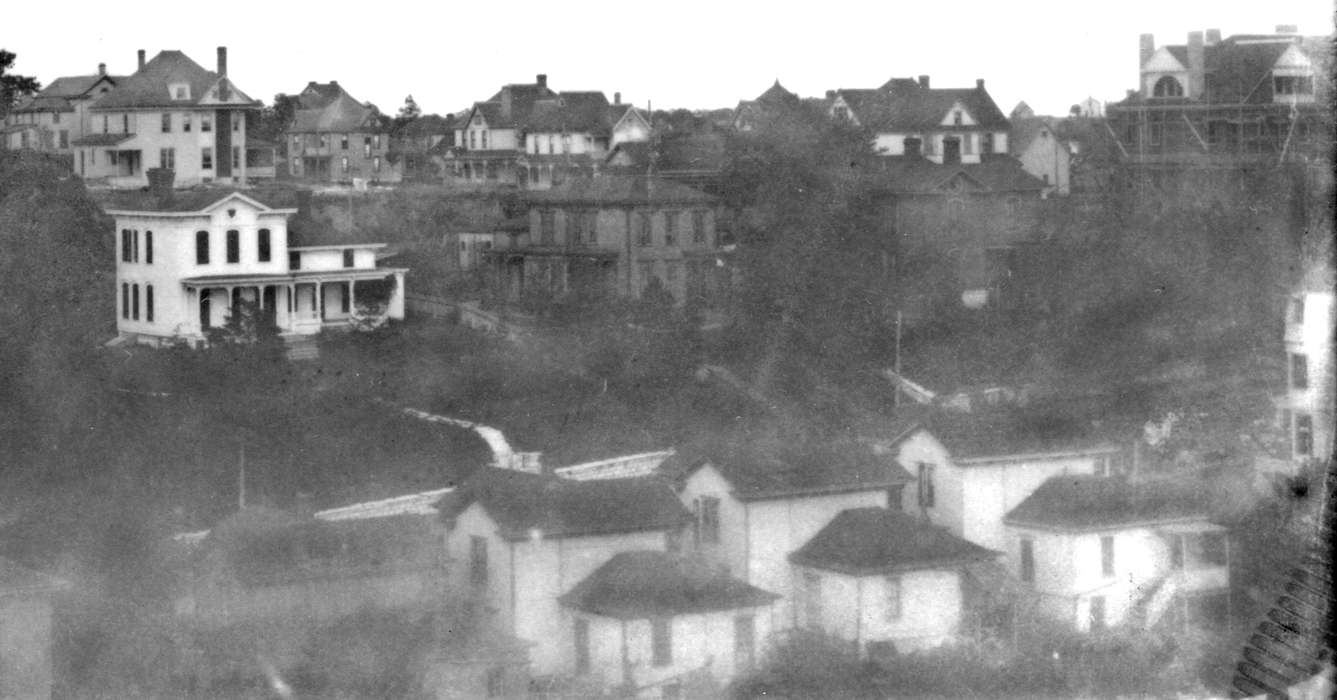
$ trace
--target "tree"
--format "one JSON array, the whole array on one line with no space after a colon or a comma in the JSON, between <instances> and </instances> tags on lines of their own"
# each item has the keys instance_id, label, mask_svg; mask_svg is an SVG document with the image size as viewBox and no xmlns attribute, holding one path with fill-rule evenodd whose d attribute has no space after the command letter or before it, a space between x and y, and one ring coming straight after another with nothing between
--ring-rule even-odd
<instances>
[{"instance_id":1,"label":"tree","mask_svg":"<svg viewBox=\"0 0 1337 700\"><path fill-rule=\"evenodd\" d=\"M248 128L249 135L255 138L263 140L278 141L282 152L286 154L285 145L281 138L283 131L292 123L295 113L299 106L297 97L279 93L273 97L273 103L262 108L259 113L257 122Z\"/></svg>"},{"instance_id":2,"label":"tree","mask_svg":"<svg viewBox=\"0 0 1337 700\"><path fill-rule=\"evenodd\" d=\"M0 119L4 118L20 98L34 93L41 89L41 85L35 78L9 73L17 57L15 53L0 48Z\"/></svg>"},{"instance_id":3,"label":"tree","mask_svg":"<svg viewBox=\"0 0 1337 700\"><path fill-rule=\"evenodd\" d=\"M396 127L400 127L420 117L422 113L420 108L417 104L412 95L406 96L403 106L400 109L394 121Z\"/></svg>"}]
</instances>

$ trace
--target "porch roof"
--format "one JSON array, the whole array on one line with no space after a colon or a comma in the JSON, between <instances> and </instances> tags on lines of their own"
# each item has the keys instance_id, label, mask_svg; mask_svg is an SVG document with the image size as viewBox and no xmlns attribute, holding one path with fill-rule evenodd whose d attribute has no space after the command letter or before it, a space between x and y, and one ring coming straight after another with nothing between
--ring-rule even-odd
<instances>
[{"instance_id":1,"label":"porch roof","mask_svg":"<svg viewBox=\"0 0 1337 700\"><path fill-rule=\"evenodd\" d=\"M78 146L105 146L118 145L134 138L137 135L133 133L122 134L93 134L82 137L73 141L73 145Z\"/></svg>"},{"instance_id":2,"label":"porch roof","mask_svg":"<svg viewBox=\"0 0 1337 700\"><path fill-rule=\"evenodd\" d=\"M364 268L360 269L317 270L303 270L280 273L246 273L211 275L183 278L180 283L187 286L208 286L228 284L256 284L275 283L379 279L391 274L406 272L408 268Z\"/></svg>"}]
</instances>

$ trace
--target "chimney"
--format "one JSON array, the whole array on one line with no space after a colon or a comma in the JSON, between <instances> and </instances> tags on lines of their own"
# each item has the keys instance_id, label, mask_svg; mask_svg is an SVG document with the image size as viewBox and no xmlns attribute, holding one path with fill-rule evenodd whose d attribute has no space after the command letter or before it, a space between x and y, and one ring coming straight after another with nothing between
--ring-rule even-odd
<instances>
[{"instance_id":1,"label":"chimney","mask_svg":"<svg viewBox=\"0 0 1337 700\"><path fill-rule=\"evenodd\" d=\"M1204 32L1196 31L1188 34L1187 50L1188 70L1188 85L1187 96L1191 99L1200 99L1204 93L1205 71Z\"/></svg>"},{"instance_id":2,"label":"chimney","mask_svg":"<svg viewBox=\"0 0 1337 700\"><path fill-rule=\"evenodd\" d=\"M98 63L98 75L106 75L106 63Z\"/></svg>"},{"instance_id":3,"label":"chimney","mask_svg":"<svg viewBox=\"0 0 1337 700\"><path fill-rule=\"evenodd\" d=\"M142 70L146 63L146 53L144 49L140 49L138 52L138 70Z\"/></svg>"},{"instance_id":4,"label":"chimney","mask_svg":"<svg viewBox=\"0 0 1337 700\"><path fill-rule=\"evenodd\" d=\"M173 198L174 176L174 170L167 168L151 168L146 171L150 193L159 205L165 207L171 203Z\"/></svg>"},{"instance_id":5,"label":"chimney","mask_svg":"<svg viewBox=\"0 0 1337 700\"><path fill-rule=\"evenodd\" d=\"M536 74L536 82L539 88L547 88L547 74Z\"/></svg>"},{"instance_id":6,"label":"chimney","mask_svg":"<svg viewBox=\"0 0 1337 700\"><path fill-rule=\"evenodd\" d=\"M621 92L614 92L614 105L621 105Z\"/></svg>"},{"instance_id":7,"label":"chimney","mask_svg":"<svg viewBox=\"0 0 1337 700\"><path fill-rule=\"evenodd\" d=\"M1298 26L1290 24L1280 24L1275 26L1275 34L1298 34Z\"/></svg>"},{"instance_id":8,"label":"chimney","mask_svg":"<svg viewBox=\"0 0 1337 700\"><path fill-rule=\"evenodd\" d=\"M981 90L985 89L985 80L977 78L976 81L976 89Z\"/></svg>"},{"instance_id":9,"label":"chimney","mask_svg":"<svg viewBox=\"0 0 1337 700\"><path fill-rule=\"evenodd\" d=\"M929 75L919 75L918 80L919 86L926 89L930 87L930 79Z\"/></svg>"},{"instance_id":10,"label":"chimney","mask_svg":"<svg viewBox=\"0 0 1337 700\"><path fill-rule=\"evenodd\" d=\"M1140 71L1143 66L1145 66L1155 52L1155 43L1153 34L1141 34L1139 41L1139 62L1138 67Z\"/></svg>"},{"instance_id":11,"label":"chimney","mask_svg":"<svg viewBox=\"0 0 1337 700\"><path fill-rule=\"evenodd\" d=\"M512 116L512 107L513 99L511 87L509 85L504 87L501 92L501 106L502 118L505 120L510 120Z\"/></svg>"},{"instance_id":12,"label":"chimney","mask_svg":"<svg viewBox=\"0 0 1337 700\"><path fill-rule=\"evenodd\" d=\"M217 47L217 72L219 76L227 76L227 49L224 45Z\"/></svg>"},{"instance_id":13,"label":"chimney","mask_svg":"<svg viewBox=\"0 0 1337 700\"><path fill-rule=\"evenodd\" d=\"M836 94L836 90L825 90L825 100L831 101L835 99Z\"/></svg>"},{"instance_id":14,"label":"chimney","mask_svg":"<svg viewBox=\"0 0 1337 700\"><path fill-rule=\"evenodd\" d=\"M1210 46L1221 42L1221 30L1218 28L1210 28L1206 30L1206 44Z\"/></svg>"}]
</instances>

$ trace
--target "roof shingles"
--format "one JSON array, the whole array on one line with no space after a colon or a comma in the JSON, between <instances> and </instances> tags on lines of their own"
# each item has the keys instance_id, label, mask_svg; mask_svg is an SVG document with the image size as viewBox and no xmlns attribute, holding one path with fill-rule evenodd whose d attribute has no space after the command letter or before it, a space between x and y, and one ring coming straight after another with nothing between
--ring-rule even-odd
<instances>
[{"instance_id":1,"label":"roof shingles","mask_svg":"<svg viewBox=\"0 0 1337 700\"><path fill-rule=\"evenodd\" d=\"M725 570L697 561L662 552L633 551L616 554L560 599L564 605L582 611L623 619L639 619L764 606L774 601L778 596L731 577Z\"/></svg>"},{"instance_id":2,"label":"roof shingles","mask_svg":"<svg viewBox=\"0 0 1337 700\"><path fill-rule=\"evenodd\" d=\"M842 511L799 550L789 556L792 563L857 575L954 566L972 562L994 560L998 552L981 547L952 534L944 528L929 524L912 515L883 508L859 508Z\"/></svg>"},{"instance_id":3,"label":"roof shingles","mask_svg":"<svg viewBox=\"0 0 1337 700\"><path fill-rule=\"evenodd\" d=\"M1209 518L1208 490L1202 485L1179 479L1151 479L1136 481L1123 478L1076 475L1055 477L1048 480L1004 517L1009 525L1030 526L1072 531L1113 528L1151 523Z\"/></svg>"}]
</instances>

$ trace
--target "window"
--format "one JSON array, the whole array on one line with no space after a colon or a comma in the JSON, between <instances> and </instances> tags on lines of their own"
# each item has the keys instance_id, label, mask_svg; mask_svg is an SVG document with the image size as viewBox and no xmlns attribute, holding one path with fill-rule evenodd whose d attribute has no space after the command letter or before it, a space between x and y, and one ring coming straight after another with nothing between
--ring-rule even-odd
<instances>
[{"instance_id":1,"label":"window","mask_svg":"<svg viewBox=\"0 0 1337 700\"><path fill-rule=\"evenodd\" d=\"M1020 539L1020 578L1023 582L1034 583L1035 577L1034 540L1028 537L1024 537Z\"/></svg>"},{"instance_id":2,"label":"window","mask_svg":"<svg viewBox=\"0 0 1337 700\"><path fill-rule=\"evenodd\" d=\"M69 148L69 130L59 130L59 146L61 149L65 149Z\"/></svg>"},{"instance_id":3,"label":"window","mask_svg":"<svg viewBox=\"0 0 1337 700\"><path fill-rule=\"evenodd\" d=\"M349 134L343 134L340 138L340 144L341 150L348 150L349 146Z\"/></svg>"},{"instance_id":4,"label":"window","mask_svg":"<svg viewBox=\"0 0 1337 700\"><path fill-rule=\"evenodd\" d=\"M122 133L126 134L131 133L130 126L129 117L128 113L122 115Z\"/></svg>"},{"instance_id":5,"label":"window","mask_svg":"<svg viewBox=\"0 0 1337 700\"><path fill-rule=\"evenodd\" d=\"M317 143L320 149L326 148L328 145L328 136L325 134L319 134L317 137Z\"/></svg>"},{"instance_id":6,"label":"window","mask_svg":"<svg viewBox=\"0 0 1337 700\"><path fill-rule=\"evenodd\" d=\"M129 285L126 283L122 283L122 302L121 300L122 315L123 319L129 319L129 311L130 307L129 294Z\"/></svg>"},{"instance_id":7,"label":"window","mask_svg":"<svg viewBox=\"0 0 1337 700\"><path fill-rule=\"evenodd\" d=\"M166 169L174 169L175 167L174 148L161 148L159 155L159 166Z\"/></svg>"},{"instance_id":8,"label":"window","mask_svg":"<svg viewBox=\"0 0 1337 700\"><path fill-rule=\"evenodd\" d=\"M888 576L885 580L886 587L885 594L885 619L888 621L896 621L900 619L902 615L902 579L898 576Z\"/></svg>"},{"instance_id":9,"label":"window","mask_svg":"<svg viewBox=\"0 0 1337 700\"><path fill-rule=\"evenodd\" d=\"M102 126L102 133L109 133L109 119L108 115L103 115Z\"/></svg>"},{"instance_id":10,"label":"window","mask_svg":"<svg viewBox=\"0 0 1337 700\"><path fill-rule=\"evenodd\" d=\"M1279 95L1312 95L1314 90L1313 76L1274 76L1274 94Z\"/></svg>"},{"instance_id":11,"label":"window","mask_svg":"<svg viewBox=\"0 0 1337 700\"><path fill-rule=\"evenodd\" d=\"M709 496L698 497L697 508L699 542L709 544L720 543L720 524L719 519L720 499Z\"/></svg>"},{"instance_id":12,"label":"window","mask_svg":"<svg viewBox=\"0 0 1337 700\"><path fill-rule=\"evenodd\" d=\"M133 230L132 233L133 243L132 258L133 262L139 262L139 230Z\"/></svg>"},{"instance_id":13,"label":"window","mask_svg":"<svg viewBox=\"0 0 1337 700\"><path fill-rule=\"evenodd\" d=\"M182 132L191 132L192 128L192 115L188 113L181 115L182 127Z\"/></svg>"},{"instance_id":14,"label":"window","mask_svg":"<svg viewBox=\"0 0 1337 700\"><path fill-rule=\"evenodd\" d=\"M231 160L233 169L240 169L241 165L241 150L239 146L233 146L231 149Z\"/></svg>"},{"instance_id":15,"label":"window","mask_svg":"<svg viewBox=\"0 0 1337 700\"><path fill-rule=\"evenodd\" d=\"M639 246L650 246L652 243L652 234L651 215L647 212L640 212L637 218L637 242Z\"/></svg>"},{"instance_id":16,"label":"window","mask_svg":"<svg viewBox=\"0 0 1337 700\"><path fill-rule=\"evenodd\" d=\"M1172 570L1183 570L1185 567L1185 544L1183 535L1172 535L1170 539L1170 565Z\"/></svg>"},{"instance_id":17,"label":"window","mask_svg":"<svg viewBox=\"0 0 1337 700\"><path fill-rule=\"evenodd\" d=\"M1295 443L1294 450L1296 455L1305 456L1313 455L1313 420L1310 414L1296 413L1294 417L1294 429Z\"/></svg>"},{"instance_id":18,"label":"window","mask_svg":"<svg viewBox=\"0 0 1337 700\"><path fill-rule=\"evenodd\" d=\"M163 113L161 116L161 129L162 133L170 133L172 130L172 122L171 113Z\"/></svg>"},{"instance_id":19,"label":"window","mask_svg":"<svg viewBox=\"0 0 1337 700\"><path fill-rule=\"evenodd\" d=\"M469 149L476 149L476 138L477 132L473 130L469 130Z\"/></svg>"},{"instance_id":20,"label":"window","mask_svg":"<svg viewBox=\"0 0 1337 700\"><path fill-rule=\"evenodd\" d=\"M226 263L239 263L240 256L239 253L239 232L236 230L228 230L226 233Z\"/></svg>"},{"instance_id":21,"label":"window","mask_svg":"<svg viewBox=\"0 0 1337 700\"><path fill-rule=\"evenodd\" d=\"M577 674L587 674L590 670L589 620L577 618L574 623L575 665Z\"/></svg>"},{"instance_id":22,"label":"window","mask_svg":"<svg viewBox=\"0 0 1337 700\"><path fill-rule=\"evenodd\" d=\"M271 238L269 229L259 229L257 236L257 253L259 262L267 262L271 261Z\"/></svg>"},{"instance_id":23,"label":"window","mask_svg":"<svg viewBox=\"0 0 1337 700\"><path fill-rule=\"evenodd\" d=\"M692 212L693 242L699 244L706 243L706 212L698 210Z\"/></svg>"},{"instance_id":24,"label":"window","mask_svg":"<svg viewBox=\"0 0 1337 700\"><path fill-rule=\"evenodd\" d=\"M1101 536L1100 538L1102 575L1107 577L1115 575L1114 566L1114 538L1111 536Z\"/></svg>"},{"instance_id":25,"label":"window","mask_svg":"<svg viewBox=\"0 0 1337 700\"><path fill-rule=\"evenodd\" d=\"M341 170L344 174L349 172L349 160L347 156L343 156L341 159Z\"/></svg>"},{"instance_id":26,"label":"window","mask_svg":"<svg viewBox=\"0 0 1337 700\"><path fill-rule=\"evenodd\" d=\"M348 268L354 267L354 253L353 249L344 249L342 252L342 261L343 267Z\"/></svg>"},{"instance_id":27,"label":"window","mask_svg":"<svg viewBox=\"0 0 1337 700\"><path fill-rule=\"evenodd\" d=\"M145 257L144 262L147 264L153 264L153 231L145 231Z\"/></svg>"},{"instance_id":28,"label":"window","mask_svg":"<svg viewBox=\"0 0 1337 700\"><path fill-rule=\"evenodd\" d=\"M488 580L488 544L486 538L479 536L470 536L470 581L474 584L485 584Z\"/></svg>"},{"instance_id":29,"label":"window","mask_svg":"<svg viewBox=\"0 0 1337 700\"><path fill-rule=\"evenodd\" d=\"M480 145L482 149L486 150L488 147L488 131L480 131Z\"/></svg>"},{"instance_id":30,"label":"window","mask_svg":"<svg viewBox=\"0 0 1337 700\"><path fill-rule=\"evenodd\" d=\"M961 139L962 143L962 153L968 155L974 154L975 134L963 134Z\"/></svg>"},{"instance_id":31,"label":"window","mask_svg":"<svg viewBox=\"0 0 1337 700\"><path fill-rule=\"evenodd\" d=\"M1300 353L1290 353L1290 384L1293 389L1307 389L1309 385L1307 367L1307 356Z\"/></svg>"},{"instance_id":32,"label":"window","mask_svg":"<svg viewBox=\"0 0 1337 700\"><path fill-rule=\"evenodd\" d=\"M371 156L372 148L372 139L369 135L364 138L363 148L364 158L367 158Z\"/></svg>"},{"instance_id":33,"label":"window","mask_svg":"<svg viewBox=\"0 0 1337 700\"><path fill-rule=\"evenodd\" d=\"M154 291L152 285L146 285L145 294L145 320L148 322L154 322Z\"/></svg>"},{"instance_id":34,"label":"window","mask_svg":"<svg viewBox=\"0 0 1337 700\"><path fill-rule=\"evenodd\" d=\"M676 233L678 213L670 211L664 213L665 229L665 246L671 247L676 245Z\"/></svg>"},{"instance_id":35,"label":"window","mask_svg":"<svg viewBox=\"0 0 1337 700\"><path fill-rule=\"evenodd\" d=\"M735 664L738 671L745 671L751 668L755 660L755 618L751 615L740 615L734 619L734 646Z\"/></svg>"},{"instance_id":36,"label":"window","mask_svg":"<svg viewBox=\"0 0 1337 700\"><path fill-rule=\"evenodd\" d=\"M212 148L208 147L201 148L201 169L213 169L213 155Z\"/></svg>"},{"instance_id":37,"label":"window","mask_svg":"<svg viewBox=\"0 0 1337 700\"><path fill-rule=\"evenodd\" d=\"M131 262L131 248L132 244L131 239L131 233L129 229L122 229L122 247L121 256L122 262Z\"/></svg>"},{"instance_id":38,"label":"window","mask_svg":"<svg viewBox=\"0 0 1337 700\"><path fill-rule=\"evenodd\" d=\"M896 511L903 511L903 494L904 486L900 484L888 487L887 496L887 506L889 510Z\"/></svg>"},{"instance_id":39,"label":"window","mask_svg":"<svg viewBox=\"0 0 1337 700\"><path fill-rule=\"evenodd\" d=\"M546 245L551 245L554 243L555 231L555 212L551 210L545 210L540 212L540 243Z\"/></svg>"},{"instance_id":40,"label":"window","mask_svg":"<svg viewBox=\"0 0 1337 700\"><path fill-rule=\"evenodd\" d=\"M1153 91L1153 97L1182 97L1184 93L1183 87L1178 80L1171 76L1163 76L1154 84Z\"/></svg>"},{"instance_id":41,"label":"window","mask_svg":"<svg viewBox=\"0 0 1337 700\"><path fill-rule=\"evenodd\" d=\"M381 135L376 133L373 137L373 142L374 148L379 149L381 148Z\"/></svg>"},{"instance_id":42,"label":"window","mask_svg":"<svg viewBox=\"0 0 1337 700\"><path fill-rule=\"evenodd\" d=\"M200 132L210 132L212 129L212 115L206 113L200 116Z\"/></svg>"},{"instance_id":43,"label":"window","mask_svg":"<svg viewBox=\"0 0 1337 700\"><path fill-rule=\"evenodd\" d=\"M235 113L231 123L233 132L240 132L242 124L245 118L244 113Z\"/></svg>"},{"instance_id":44,"label":"window","mask_svg":"<svg viewBox=\"0 0 1337 700\"><path fill-rule=\"evenodd\" d=\"M1090 631L1099 631L1105 629L1106 625L1106 600L1104 596L1093 596L1089 602L1089 609Z\"/></svg>"},{"instance_id":45,"label":"window","mask_svg":"<svg viewBox=\"0 0 1337 700\"><path fill-rule=\"evenodd\" d=\"M138 284L134 284L132 287L132 312L131 316L132 320L138 321L140 317L140 289Z\"/></svg>"},{"instance_id":46,"label":"window","mask_svg":"<svg viewBox=\"0 0 1337 700\"><path fill-rule=\"evenodd\" d=\"M206 231L197 231L196 236L196 261L198 265L209 264L209 233Z\"/></svg>"},{"instance_id":47,"label":"window","mask_svg":"<svg viewBox=\"0 0 1337 700\"><path fill-rule=\"evenodd\" d=\"M301 270L300 259L300 253L293 251L288 253L289 263L289 270Z\"/></svg>"},{"instance_id":48,"label":"window","mask_svg":"<svg viewBox=\"0 0 1337 700\"><path fill-rule=\"evenodd\" d=\"M1305 311L1305 301L1303 296L1297 296L1291 298L1290 307L1290 322L1301 325L1304 321Z\"/></svg>"},{"instance_id":49,"label":"window","mask_svg":"<svg viewBox=\"0 0 1337 700\"><path fill-rule=\"evenodd\" d=\"M918 463L918 501L921 508L930 508L934 507L935 501L935 492L933 480L933 465L925 463Z\"/></svg>"},{"instance_id":50,"label":"window","mask_svg":"<svg viewBox=\"0 0 1337 700\"><path fill-rule=\"evenodd\" d=\"M174 100L186 100L190 98L190 93L189 86L184 84L173 84L170 89Z\"/></svg>"},{"instance_id":51,"label":"window","mask_svg":"<svg viewBox=\"0 0 1337 700\"><path fill-rule=\"evenodd\" d=\"M953 124L956 126L961 126L963 123L963 113L959 110L953 111Z\"/></svg>"},{"instance_id":52,"label":"window","mask_svg":"<svg viewBox=\"0 0 1337 700\"><path fill-rule=\"evenodd\" d=\"M495 698L502 697L504 693L505 668L493 668L488 670L486 678L486 698Z\"/></svg>"},{"instance_id":53,"label":"window","mask_svg":"<svg viewBox=\"0 0 1337 700\"><path fill-rule=\"evenodd\" d=\"M61 121L61 112L52 112L52 124L59 124Z\"/></svg>"},{"instance_id":54,"label":"window","mask_svg":"<svg viewBox=\"0 0 1337 700\"><path fill-rule=\"evenodd\" d=\"M373 172L379 173L381 170L381 157L376 155L373 159Z\"/></svg>"},{"instance_id":55,"label":"window","mask_svg":"<svg viewBox=\"0 0 1337 700\"><path fill-rule=\"evenodd\" d=\"M666 666L672 664L672 648L671 619L665 618L656 618L651 620L652 664L657 667Z\"/></svg>"}]
</instances>

